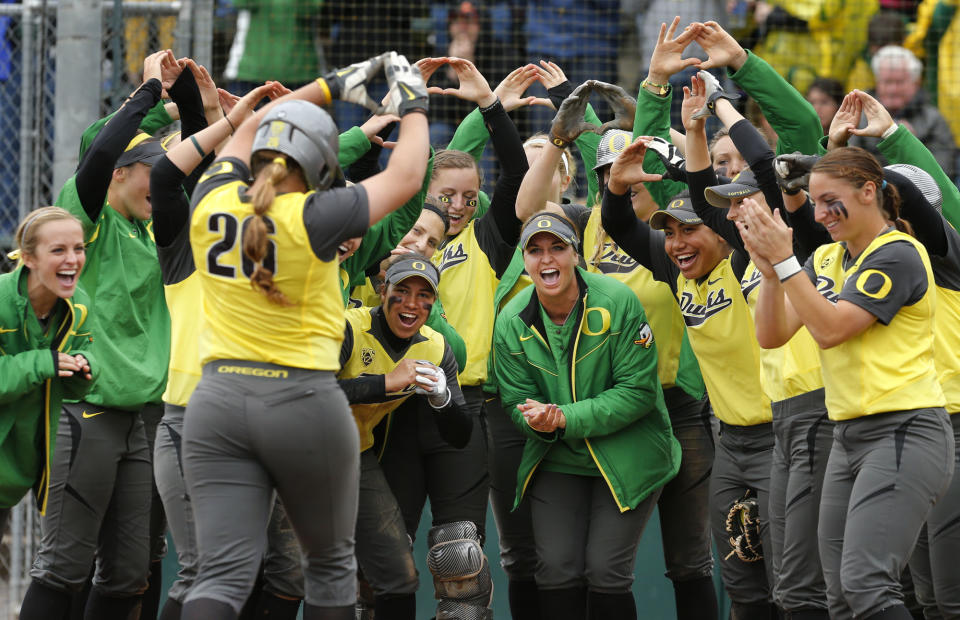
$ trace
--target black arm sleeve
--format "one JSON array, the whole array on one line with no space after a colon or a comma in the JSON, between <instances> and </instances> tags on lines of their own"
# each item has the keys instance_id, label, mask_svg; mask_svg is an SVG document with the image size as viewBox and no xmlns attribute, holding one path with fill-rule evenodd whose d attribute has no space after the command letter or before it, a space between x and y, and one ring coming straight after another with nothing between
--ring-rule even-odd
<instances>
[{"instance_id":1,"label":"black arm sleeve","mask_svg":"<svg viewBox=\"0 0 960 620\"><path fill-rule=\"evenodd\" d=\"M186 139L191 135L198 132L206 127L208 123L204 114L203 103L201 95L193 74L191 70L183 70L168 92L172 101L177 105L181 124L181 139Z\"/></svg>"},{"instance_id":2,"label":"black arm sleeve","mask_svg":"<svg viewBox=\"0 0 960 620\"><path fill-rule=\"evenodd\" d=\"M573 92L574 88L571 82L568 80L546 90L550 100L558 110L565 99Z\"/></svg>"},{"instance_id":3,"label":"black arm sleeve","mask_svg":"<svg viewBox=\"0 0 960 620\"><path fill-rule=\"evenodd\" d=\"M916 186L905 176L895 171L885 169L884 174L886 181L896 186L902 199L900 213L902 218L909 221L913 228L917 238L926 248L929 254L937 256L943 256L947 253L948 247L943 219L933 206Z\"/></svg>"},{"instance_id":4,"label":"black arm sleeve","mask_svg":"<svg viewBox=\"0 0 960 620\"><path fill-rule=\"evenodd\" d=\"M349 403L372 403L383 402L386 396L385 383L385 375L380 374L378 375L365 375L354 378L346 379L339 379L338 384L345 394Z\"/></svg>"},{"instance_id":5,"label":"black arm sleeve","mask_svg":"<svg viewBox=\"0 0 960 620\"><path fill-rule=\"evenodd\" d=\"M207 127L208 123L204 113L202 97L192 72L186 69L180 75L169 91L172 101L177 104L181 123L181 140L185 140ZM180 181L183 190L189 196L193 191L199 179L215 158L216 154L211 151L190 174ZM153 200L153 190L151 190L151 197Z\"/></svg>"},{"instance_id":6,"label":"black arm sleeve","mask_svg":"<svg viewBox=\"0 0 960 620\"><path fill-rule=\"evenodd\" d=\"M608 188L603 193L601 212L601 221L604 229L618 246L639 263L651 271L655 279L665 282L676 292L677 278L680 269L670 261L665 252L665 239L662 232L652 230L648 224L636 217L630 202L629 194L616 195Z\"/></svg>"},{"instance_id":7,"label":"black arm sleeve","mask_svg":"<svg viewBox=\"0 0 960 620\"><path fill-rule=\"evenodd\" d=\"M521 138L516 127L498 100L494 105L482 111L484 121L490 135L492 144L501 167L501 172L492 195L489 211L478 221L478 225L485 220L492 220L498 230L500 239L507 244L515 247L519 240L521 223L516 216L516 200L520 185L528 169L528 165ZM498 273L502 273L502 269L497 269Z\"/></svg>"},{"instance_id":8,"label":"black arm sleeve","mask_svg":"<svg viewBox=\"0 0 960 620\"><path fill-rule=\"evenodd\" d=\"M158 246L165 247L169 246L189 221L190 208L188 199L182 188L186 175L169 160L167 156L163 156L152 168L150 176L150 187L151 203L153 210L153 227L155 239Z\"/></svg>"},{"instance_id":9,"label":"black arm sleeve","mask_svg":"<svg viewBox=\"0 0 960 620\"><path fill-rule=\"evenodd\" d=\"M460 389L457 378L457 364L451 348L447 342L440 366L446 376L447 386L451 393L451 398L448 405L440 409L433 409L434 413L433 418L438 428L440 436L449 444L455 448L460 449L467 445L471 436L473 425L473 421L465 409L465 400Z\"/></svg>"},{"instance_id":10,"label":"black arm sleeve","mask_svg":"<svg viewBox=\"0 0 960 620\"><path fill-rule=\"evenodd\" d=\"M805 263L808 257L812 256L817 248L833 241L826 229L814 220L814 209L808 197L804 204L794 212L782 211L784 222L793 229L793 237L795 254L801 264Z\"/></svg>"},{"instance_id":11,"label":"black arm sleeve","mask_svg":"<svg viewBox=\"0 0 960 620\"><path fill-rule=\"evenodd\" d=\"M756 179L770 209L780 209L781 214L785 211L781 192L776 176L773 165L775 154L757 129L745 119L736 123L730 128L729 133L731 139L748 164Z\"/></svg>"},{"instance_id":12,"label":"black arm sleeve","mask_svg":"<svg viewBox=\"0 0 960 620\"><path fill-rule=\"evenodd\" d=\"M117 113L105 124L88 149L78 167L75 180L78 197L88 217L92 222L96 222L102 209L112 177L115 162L138 131L139 124L148 111L159 101L163 87L159 80L151 79L134 92Z\"/></svg>"},{"instance_id":13,"label":"black arm sleeve","mask_svg":"<svg viewBox=\"0 0 960 620\"><path fill-rule=\"evenodd\" d=\"M706 225L719 235L735 250L746 254L745 247L734 222L727 219L727 209L713 207L706 199L704 195L704 189L718 184L716 173L711 167L695 172L687 171L687 180L693 208L696 213Z\"/></svg>"},{"instance_id":14,"label":"black arm sleeve","mask_svg":"<svg viewBox=\"0 0 960 620\"><path fill-rule=\"evenodd\" d=\"M358 183L382 171L378 160L383 149L381 145L371 142L370 149L350 166L347 169L346 176L351 182ZM397 125L398 124L394 122L387 125L376 135L386 141Z\"/></svg>"}]
</instances>

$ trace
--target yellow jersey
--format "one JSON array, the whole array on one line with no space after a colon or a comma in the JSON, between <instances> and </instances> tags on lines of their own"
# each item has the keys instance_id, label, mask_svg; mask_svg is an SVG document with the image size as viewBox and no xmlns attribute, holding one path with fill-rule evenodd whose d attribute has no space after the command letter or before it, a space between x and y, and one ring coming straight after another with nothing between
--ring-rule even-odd
<instances>
[{"instance_id":1,"label":"yellow jersey","mask_svg":"<svg viewBox=\"0 0 960 620\"><path fill-rule=\"evenodd\" d=\"M482 242L478 236L478 225L481 221L474 219L460 233L446 242L433 256L433 261L441 273L438 296L443 300L447 320L465 341L467 349L467 363L460 375L461 385L481 386L487 378L487 360L491 350L493 327L495 315L494 306L495 292L500 279L488 250L484 250L484 245L494 245L494 241ZM504 266L508 263L514 252L513 246L504 246L501 253L506 255ZM485 230L496 227L491 223Z\"/></svg>"},{"instance_id":2,"label":"yellow jersey","mask_svg":"<svg viewBox=\"0 0 960 620\"><path fill-rule=\"evenodd\" d=\"M346 310L347 336L341 351L342 368L337 375L348 396L360 437L360 451L368 450L374 443L373 430L383 418L392 412L416 391L412 385L399 392L384 393L382 381L379 382L380 391L372 395L371 390L364 390L363 402L355 402L361 390L351 390L343 381L365 377L378 378L393 371L402 360L408 358L428 361L443 369L445 353L449 350L442 335L425 325L409 340L409 346L402 350L394 350L386 333L389 329L380 317L380 308L359 307Z\"/></svg>"},{"instance_id":3,"label":"yellow jersey","mask_svg":"<svg viewBox=\"0 0 960 620\"><path fill-rule=\"evenodd\" d=\"M719 262L707 276L697 280L686 279L681 273L677 275L677 298L686 327L689 340L700 366L714 412L719 419L728 425L749 426L770 422L772 418L770 399L763 388L761 350L756 338L753 317L741 288L741 280L732 264L734 253Z\"/></svg>"},{"instance_id":4,"label":"yellow jersey","mask_svg":"<svg viewBox=\"0 0 960 620\"><path fill-rule=\"evenodd\" d=\"M194 194L189 237L203 292L202 316L207 327L200 336L200 363L218 359L241 359L309 369L337 371L339 355L345 322L343 300L338 282L339 272L336 247L344 239L362 235L370 222L366 191L359 185L320 192L293 192L277 195L265 216L269 247L262 264L273 273L273 281L291 303L290 307L276 304L251 286L249 278L255 267L243 252L243 234L255 210L246 195L249 173L244 162L229 157L215 162L198 183Z\"/></svg>"},{"instance_id":5,"label":"yellow jersey","mask_svg":"<svg viewBox=\"0 0 960 620\"><path fill-rule=\"evenodd\" d=\"M761 378L765 394L773 402L780 402L824 387L819 353L819 349L806 327L801 327L799 331L784 345L775 349L760 349L762 373ZM741 289L748 302L751 312L754 317L762 275L751 260L741 280Z\"/></svg>"},{"instance_id":6,"label":"yellow jersey","mask_svg":"<svg viewBox=\"0 0 960 620\"><path fill-rule=\"evenodd\" d=\"M831 419L844 420L880 413L943 406L945 402L934 361L934 313L936 302L936 291L929 258L923 246L910 236L889 228L874 239L854 261L850 258L843 243L835 243L819 247L807 262L805 269L823 296L834 303L843 300L853 303L876 316L877 320L861 333L834 347L820 351L828 412Z\"/></svg>"}]
</instances>

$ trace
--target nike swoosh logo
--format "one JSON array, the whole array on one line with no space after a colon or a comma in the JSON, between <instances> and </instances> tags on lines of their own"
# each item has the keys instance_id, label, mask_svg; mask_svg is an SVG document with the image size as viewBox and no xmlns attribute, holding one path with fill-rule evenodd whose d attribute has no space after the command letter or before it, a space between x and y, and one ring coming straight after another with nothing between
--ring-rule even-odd
<instances>
[{"instance_id":1,"label":"nike swoosh logo","mask_svg":"<svg viewBox=\"0 0 960 620\"><path fill-rule=\"evenodd\" d=\"M722 277L712 280L708 280L707 283L709 285L713 285L721 281L722 279Z\"/></svg>"},{"instance_id":2,"label":"nike swoosh logo","mask_svg":"<svg viewBox=\"0 0 960 620\"><path fill-rule=\"evenodd\" d=\"M534 335L523 336L521 335L519 339L520 339L521 342L528 340L534 337Z\"/></svg>"},{"instance_id":3,"label":"nike swoosh logo","mask_svg":"<svg viewBox=\"0 0 960 620\"><path fill-rule=\"evenodd\" d=\"M99 415L106 412L102 411L93 413L89 413L89 415L85 410L83 411L82 412L82 417L86 419L87 418L91 418Z\"/></svg>"},{"instance_id":4,"label":"nike swoosh logo","mask_svg":"<svg viewBox=\"0 0 960 620\"><path fill-rule=\"evenodd\" d=\"M354 71L354 68L350 67L349 67L335 73L337 76L342 77Z\"/></svg>"},{"instance_id":5,"label":"nike swoosh logo","mask_svg":"<svg viewBox=\"0 0 960 620\"><path fill-rule=\"evenodd\" d=\"M401 83L399 85L405 92L409 100L412 100L416 98L415 94L405 85L405 84Z\"/></svg>"},{"instance_id":6,"label":"nike swoosh logo","mask_svg":"<svg viewBox=\"0 0 960 620\"><path fill-rule=\"evenodd\" d=\"M0 328L0 334L5 333L12 333L18 331L18 328L9 329L5 329L1 327Z\"/></svg>"}]
</instances>

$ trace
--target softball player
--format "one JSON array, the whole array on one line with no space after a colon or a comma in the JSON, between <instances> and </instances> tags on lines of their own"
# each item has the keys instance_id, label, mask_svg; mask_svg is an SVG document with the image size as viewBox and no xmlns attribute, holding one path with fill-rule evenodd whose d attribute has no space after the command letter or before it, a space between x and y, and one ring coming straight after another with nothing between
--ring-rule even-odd
<instances>
[{"instance_id":1,"label":"softball player","mask_svg":"<svg viewBox=\"0 0 960 620\"><path fill-rule=\"evenodd\" d=\"M361 448L360 491L356 529L358 563L375 594L374 614L378 618L415 618L418 579L410 543L403 517L378 461L373 432L375 426L415 393L424 394L440 432L455 448L463 447L469 439L472 421L463 410L464 403L457 381L457 364L452 351L442 335L425 326L436 296L439 273L429 259L419 254L406 254L390 259L381 293L381 303L374 308L364 307L348 310L346 336L341 349L339 383L347 395L359 431ZM396 412L391 421L407 414Z\"/></svg>"},{"instance_id":2,"label":"softball player","mask_svg":"<svg viewBox=\"0 0 960 620\"><path fill-rule=\"evenodd\" d=\"M884 168L884 179L897 187L902 199L901 215L911 223L915 235L928 251L936 288L937 310L934 319L934 356L938 375L946 400L945 407L952 423L955 449L954 475L947 491L932 508L909 563L918 603L923 607L926 617L960 618L960 573L955 560L960 552L960 477L956 473L960 457L960 386L960 356L954 346L960 330L960 234L941 216L942 194L933 178L924 170L908 164L895 164Z\"/></svg>"},{"instance_id":3,"label":"softball player","mask_svg":"<svg viewBox=\"0 0 960 620\"><path fill-rule=\"evenodd\" d=\"M628 285L644 306L659 345L658 371L674 434L681 444L684 456L678 475L665 486L658 501L667 576L673 582L679 618L716 616L716 596L712 580L712 556L708 504L709 476L714 454L712 417L699 367L687 339L682 315L667 284L655 281L651 272L623 251L611 240L601 225L600 205L588 211L589 219L586 225L584 255L591 271L606 274ZM633 141L630 132L609 128L601 137L593 169L600 187L605 187L613 161ZM569 142L583 125L570 132L574 120L582 117L590 87L579 88L574 105L567 105L554 123L553 133ZM641 183L631 187L632 208L636 216L646 221L651 215L648 204L656 208ZM541 163L538 159L524 180L524 186L541 175ZM592 86L609 96L625 96L622 92L601 83ZM558 148L547 145L544 158L557 157Z\"/></svg>"},{"instance_id":4,"label":"softball player","mask_svg":"<svg viewBox=\"0 0 960 620\"><path fill-rule=\"evenodd\" d=\"M657 359L653 336L639 301L629 288L613 280L578 269L577 238L569 220L549 212L535 215L524 224L521 236L525 267L533 282L506 305L496 321L494 371L504 405L527 438L517 478L516 505L526 498L530 505L538 559L536 575L542 618L629 618L637 616L631 586L636 547L663 484L675 475L680 463L680 446L672 436L657 374Z\"/></svg>"},{"instance_id":5,"label":"softball player","mask_svg":"<svg viewBox=\"0 0 960 620\"><path fill-rule=\"evenodd\" d=\"M822 618L827 617L825 587L821 573L808 569L820 563L816 536L822 483L832 440L833 425L828 418L824 400L823 384L816 344L805 329L801 329L784 347L761 351L763 389L772 402L775 441L770 481L771 496L768 510L771 545L764 555L773 564L773 600L784 612ZM796 187L787 207L773 167L774 154L758 131L735 110L730 102L714 96L713 109L749 166L727 184L706 188L705 197L713 209L698 200L698 215L733 247L745 251L735 223L741 218L743 200L749 195L764 207L784 211L802 206L805 197ZM701 72L689 89L684 89L684 112L702 109L716 85L709 73ZM687 164L697 167L709 161L706 136L702 129L688 131ZM752 311L756 311L760 274L755 265L749 264L741 283L743 292ZM809 250L800 250L803 260L817 246L816 242Z\"/></svg>"},{"instance_id":6,"label":"softball player","mask_svg":"<svg viewBox=\"0 0 960 620\"><path fill-rule=\"evenodd\" d=\"M201 375L197 344L204 324L196 316L202 294L189 243L189 195L195 186L199 175L214 159L213 149L201 160L196 147L191 151L184 147L162 157L151 171L150 186L154 231L164 286L164 291L171 318L171 352L167 387L163 395L164 411L154 447L154 474L176 548L179 567L178 577L171 587L161 615L161 620L177 620L180 616L183 600L197 574L196 540L192 507L183 481L182 446L184 411ZM273 85L265 85L253 90L233 107L227 125L239 126L255 104L266 95L277 94ZM220 118L206 119L195 105L186 105L181 132L181 140L197 140L195 133ZM201 95L198 89L191 93L199 103ZM208 134L200 139L212 141Z\"/></svg>"},{"instance_id":7,"label":"softball player","mask_svg":"<svg viewBox=\"0 0 960 620\"><path fill-rule=\"evenodd\" d=\"M165 384L169 350L169 322L150 223L149 168L164 152L160 142L136 132L143 116L159 101L162 89L171 87L182 69L169 50L148 56L144 64L145 81L99 133L56 200L83 223L88 263L79 280L92 297L92 316L102 333L91 346L101 372L84 401L64 404L46 514L41 521L42 538L21 609L22 618L63 618L68 612L71 594L84 586L96 555L96 570L85 612L92 618L125 618L139 606L141 593L146 589L152 541L150 537L152 473L149 443L145 427L148 420L159 419L159 400Z\"/></svg>"},{"instance_id":8,"label":"softball player","mask_svg":"<svg viewBox=\"0 0 960 620\"><path fill-rule=\"evenodd\" d=\"M704 188L717 182L709 162L699 162L706 168L689 173L690 196L679 195L665 208L651 215L649 226L635 216L629 202L628 188L640 180L646 180L641 165L648 138L642 138L622 152L612 166L603 201L602 224L621 249L653 273L654 278L671 286L684 317L689 341L702 370L712 407L721 425L710 481L710 519L715 540L727 540L726 519L730 507L747 493L756 498L762 520L766 521L773 442L770 402L763 389L760 351L750 338L754 321L740 286L750 259L743 251L734 250L702 222L690 203L702 199ZM732 556L721 565L724 584L733 602L734 618L768 618L772 610L769 602L770 566L762 561L748 562ZM761 527L764 548L770 549L769 528Z\"/></svg>"},{"instance_id":9,"label":"softball player","mask_svg":"<svg viewBox=\"0 0 960 620\"><path fill-rule=\"evenodd\" d=\"M202 377L188 404L183 437L184 473L196 520L199 573L182 609L184 619L235 618L255 579L274 490L278 491L303 548L307 619L352 618L356 587L353 535L357 513L358 441L348 404L334 377L344 328L343 303L337 283L337 246L346 239L357 236L415 194L427 161L426 89L418 72L393 52L338 71L272 103L242 124L195 189L190 229L191 247L202 285L205 328L201 341ZM336 158L336 129L330 117L313 103L327 103L336 98L374 106L363 85L385 61L392 94L390 105L402 116L399 141L386 171L352 187L328 189L341 176ZM197 135L199 146L185 142L178 147L202 157L208 151L207 131L217 142L227 122L222 120Z\"/></svg>"},{"instance_id":10,"label":"softball player","mask_svg":"<svg viewBox=\"0 0 960 620\"><path fill-rule=\"evenodd\" d=\"M50 471L62 400L66 397L82 398L89 389L97 367L88 351L95 330L89 315L90 301L77 283L85 262L82 225L74 216L59 207L45 207L28 214L15 232L19 265L12 273L0 275L0 373L5 378L0 391L0 530L4 526L9 511L32 487L41 514L46 512L50 481Z\"/></svg>"},{"instance_id":11,"label":"softball player","mask_svg":"<svg viewBox=\"0 0 960 620\"><path fill-rule=\"evenodd\" d=\"M804 324L820 347L828 413L837 422L823 487L819 525L820 552L831 618L911 618L900 597L899 578L932 506L945 493L954 470L954 440L934 362L934 279L927 253L920 243L900 230L899 195L874 158L859 148L843 148L830 152L812 167L809 185L817 219L837 242L819 247L802 268L792 253L791 232L780 220L752 201L746 203L744 220L737 225L763 277L757 308L757 337L763 347L781 346Z\"/></svg>"}]
</instances>

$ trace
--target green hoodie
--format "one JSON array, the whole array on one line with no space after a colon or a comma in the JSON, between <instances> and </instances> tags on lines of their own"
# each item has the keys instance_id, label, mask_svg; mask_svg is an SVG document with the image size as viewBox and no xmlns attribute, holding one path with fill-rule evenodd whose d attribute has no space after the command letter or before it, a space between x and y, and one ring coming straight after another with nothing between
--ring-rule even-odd
<instances>
[{"instance_id":1,"label":"green hoodie","mask_svg":"<svg viewBox=\"0 0 960 620\"><path fill-rule=\"evenodd\" d=\"M80 399L94 382L78 377L62 378L58 376L55 361L58 352L73 354L83 353L90 363L92 374L96 377L97 365L88 350L94 329L92 318L89 314L90 301L82 289L77 287L73 297L56 304L48 329L44 329L34 313L26 292L27 269L22 266L10 273L0 275L0 402L0 508L13 507L30 488L34 488L39 511L45 512L49 487L51 458L54 447L62 400L66 397ZM38 442L41 433L44 440Z\"/></svg>"},{"instance_id":2,"label":"green hoodie","mask_svg":"<svg viewBox=\"0 0 960 620\"><path fill-rule=\"evenodd\" d=\"M622 513L634 507L671 479L679 469L681 454L679 445L672 432L658 377L656 346L640 302L630 288L614 279L577 268L577 279L580 290L569 360L575 360L567 368L558 367L546 341L539 301L532 285L519 293L502 309L494 328L495 373L504 407L527 438L518 472L516 506L520 501L535 470L555 443L564 439L583 440ZM528 398L560 406L566 418L566 429L545 434L532 430L516 407ZM569 374L569 390L562 387L568 383L557 380L561 373Z\"/></svg>"}]
</instances>

